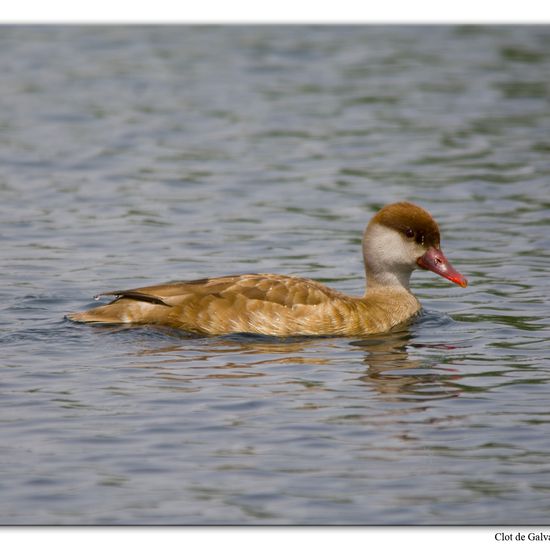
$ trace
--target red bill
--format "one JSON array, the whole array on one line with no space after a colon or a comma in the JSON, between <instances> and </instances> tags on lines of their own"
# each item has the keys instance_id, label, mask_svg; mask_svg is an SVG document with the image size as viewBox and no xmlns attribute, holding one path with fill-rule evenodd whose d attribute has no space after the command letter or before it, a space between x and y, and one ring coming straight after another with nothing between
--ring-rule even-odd
<instances>
[{"instance_id":1,"label":"red bill","mask_svg":"<svg viewBox=\"0 0 550 550\"><path fill-rule=\"evenodd\" d=\"M424 269L429 270L443 277L464 288L468 283L466 278L460 273L454 269L441 250L431 246L417 261L418 266Z\"/></svg>"}]
</instances>

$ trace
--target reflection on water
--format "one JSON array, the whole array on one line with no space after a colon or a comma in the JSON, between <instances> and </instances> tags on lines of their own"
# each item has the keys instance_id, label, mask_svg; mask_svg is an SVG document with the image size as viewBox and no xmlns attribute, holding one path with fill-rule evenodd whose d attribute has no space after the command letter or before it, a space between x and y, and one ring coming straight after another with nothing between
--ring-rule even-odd
<instances>
[{"instance_id":1,"label":"reflection on water","mask_svg":"<svg viewBox=\"0 0 550 550\"><path fill-rule=\"evenodd\" d=\"M1 278L0 523L65 524L525 524L546 523L550 513L548 466L550 460L548 271L550 267L549 209L550 93L543 75L550 74L550 34L548 26L386 27L382 26L262 27L4 27L0 28L2 91L0 95L0 246ZM413 274L412 287L426 309L413 323L391 334L355 340L336 338L199 337L164 328L76 326L62 319L66 313L96 305L92 297L105 290L233 273L270 272L308 276L353 295L364 290L360 245L362 229L375 210L386 203L406 199L422 204L439 220L445 252L471 283L461 290L424 272Z\"/></svg>"},{"instance_id":2,"label":"reflection on water","mask_svg":"<svg viewBox=\"0 0 550 550\"><path fill-rule=\"evenodd\" d=\"M315 346L320 338L274 338L250 335L237 335L226 337L217 337L214 344L210 343L207 349L193 347L193 336L185 343L185 335L176 331L160 329L164 333L168 332L175 336L184 337L184 344L174 344L136 352L137 357L155 357L154 363L132 363L133 367L156 368L161 378L175 382L190 382L213 378L234 379L266 376L264 369L276 368L280 365L302 366L332 366L329 356L321 356L311 352L311 346ZM408 348L431 348L439 350L448 350L454 347L444 344L415 344L408 329L386 335L375 336L359 341L350 341L349 346L359 349L364 357L365 373L358 378L382 396L398 400L405 400L410 396L423 399L431 399L457 396L461 389L454 384L461 379L458 369L430 363L409 355ZM178 374L170 368L178 370L188 362L208 365L212 361L216 362L212 369L185 369L185 374ZM342 343L331 344L334 339L326 338L324 348L339 347ZM230 355L239 359L220 364L219 358ZM118 328L109 331L122 330Z\"/></svg>"},{"instance_id":3,"label":"reflection on water","mask_svg":"<svg viewBox=\"0 0 550 550\"><path fill-rule=\"evenodd\" d=\"M366 352L365 363L368 367L366 374L360 379L370 385L387 398L395 400L420 399L438 399L457 396L461 391L454 385L461 377L458 369L431 364L422 359L411 357L408 352L408 346L415 345L411 340L409 332L398 335L391 335L387 338L381 338L371 341L357 342L353 343ZM436 349L447 349L446 344L425 344L424 346Z\"/></svg>"}]
</instances>

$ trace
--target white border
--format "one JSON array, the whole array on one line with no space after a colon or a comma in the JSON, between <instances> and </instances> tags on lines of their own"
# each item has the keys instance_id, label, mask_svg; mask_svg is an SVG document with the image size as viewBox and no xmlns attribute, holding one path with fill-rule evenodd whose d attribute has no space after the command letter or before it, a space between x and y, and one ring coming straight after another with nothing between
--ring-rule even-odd
<instances>
[{"instance_id":1,"label":"white border","mask_svg":"<svg viewBox=\"0 0 550 550\"><path fill-rule=\"evenodd\" d=\"M182 528L174 527L140 528L121 527L97 528L0 528L0 537L5 548L42 548L60 550L86 550L131 548L135 550L158 548L165 550L180 550L188 548L214 548L226 550L268 550L284 548L285 550L314 548L318 550L331 550L343 548L347 550L365 550L371 548L393 548L407 550L414 548L425 550L441 550L442 546L447 550L470 548L505 548L509 550L532 544L539 548L547 545L543 542L531 542L527 540L529 533L543 533L548 536L550 532L549 527L507 527L448 528L444 527L374 527L370 528L352 527L312 528L302 527L279 528L275 527L213 527L209 528L199 527ZM506 541L498 540L500 532L511 538ZM517 540L518 534L523 534L524 541Z\"/></svg>"},{"instance_id":2,"label":"white border","mask_svg":"<svg viewBox=\"0 0 550 550\"><path fill-rule=\"evenodd\" d=\"M324 2L320 0L281 0L266 2L247 0L159 0L145 2L125 0L97 0L86 2L79 2L64 0L29 0L25 2L6 2L1 11L0 23L248 23L358 23L474 23L550 23L550 3L539 0L523 0L519 2L506 2L494 0L462 0L458 2L446 2L431 0L341 0L335 2Z\"/></svg>"}]
</instances>

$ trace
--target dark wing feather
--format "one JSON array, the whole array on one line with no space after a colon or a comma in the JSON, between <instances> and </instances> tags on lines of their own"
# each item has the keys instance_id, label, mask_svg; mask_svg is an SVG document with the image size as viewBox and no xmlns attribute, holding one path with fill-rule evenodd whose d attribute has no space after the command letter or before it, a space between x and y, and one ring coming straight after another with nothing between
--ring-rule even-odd
<instances>
[{"instance_id":1,"label":"dark wing feather","mask_svg":"<svg viewBox=\"0 0 550 550\"><path fill-rule=\"evenodd\" d=\"M160 297L135 290L128 290L124 291L120 290L121 291L114 291L102 293L96 297L107 296L116 296L115 301L124 298L133 299L138 301L142 301L150 303L172 307L171 305L167 303Z\"/></svg>"}]
</instances>

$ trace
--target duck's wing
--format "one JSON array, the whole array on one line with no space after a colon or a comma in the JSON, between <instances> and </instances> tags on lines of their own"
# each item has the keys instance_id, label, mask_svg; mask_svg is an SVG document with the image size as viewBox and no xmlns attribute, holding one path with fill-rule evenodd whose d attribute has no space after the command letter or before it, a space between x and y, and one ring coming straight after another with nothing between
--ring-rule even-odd
<instances>
[{"instance_id":1,"label":"duck's wing","mask_svg":"<svg viewBox=\"0 0 550 550\"><path fill-rule=\"evenodd\" d=\"M68 317L74 321L114 323L127 322L161 322L165 319L167 324L176 324L175 317L194 323L196 319L209 315L213 317L229 317L238 318L255 311L262 311L269 314L299 306L314 306L327 303L335 299L342 299L343 295L313 280L272 274L250 274L186 281L179 281L158 285L103 293L104 296L115 296L115 300L109 304L81 313L73 314Z\"/></svg>"},{"instance_id":2,"label":"duck's wing","mask_svg":"<svg viewBox=\"0 0 550 550\"><path fill-rule=\"evenodd\" d=\"M316 305L336 298L340 298L344 295L318 282L309 279L271 274L248 274L195 280L191 281L177 281L164 284L125 290L116 290L103 293L98 296L114 296L118 299L124 298L170 306L178 305L182 300L188 300L191 296L199 299L209 297L228 299L239 296L251 300L258 300L290 307L294 305Z\"/></svg>"}]
</instances>

